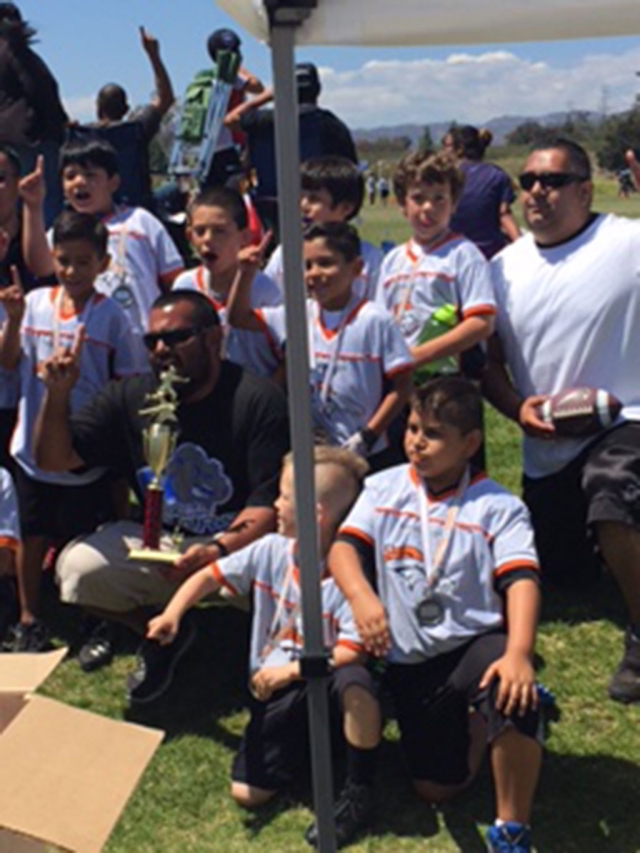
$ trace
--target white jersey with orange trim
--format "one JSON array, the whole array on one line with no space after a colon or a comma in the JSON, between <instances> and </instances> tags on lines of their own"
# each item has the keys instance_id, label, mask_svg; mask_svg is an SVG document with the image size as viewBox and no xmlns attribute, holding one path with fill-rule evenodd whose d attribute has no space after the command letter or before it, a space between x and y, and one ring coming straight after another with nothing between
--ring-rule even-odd
<instances>
[{"instance_id":1,"label":"white jersey with orange trim","mask_svg":"<svg viewBox=\"0 0 640 853\"><path fill-rule=\"evenodd\" d=\"M372 300L375 298L380 270L383 261L384 255L381 249L366 241L361 240L361 255L363 263L363 270L361 276L353 282L353 292L362 299ZM276 283L282 292L284 292L284 277L282 245L278 245L272 254L264 272L271 277Z\"/></svg>"},{"instance_id":2,"label":"white jersey with orange trim","mask_svg":"<svg viewBox=\"0 0 640 853\"><path fill-rule=\"evenodd\" d=\"M64 485L82 485L97 480L101 474L101 470L94 469L80 473L46 472L37 468L32 451L32 439L35 422L44 394L44 385L38 374L40 365L58 349L72 345L79 325L84 325L84 338L80 354L80 375L72 390L70 404L72 412L77 410L91 399L110 379L148 372L150 368L147 356L138 338L132 333L124 313L114 301L96 292L83 307L79 314L63 312L61 302L61 286L38 288L27 294L25 310L21 328L20 393L17 423L11 443L11 453L27 474L37 480Z\"/></svg>"},{"instance_id":3,"label":"white jersey with orange trim","mask_svg":"<svg viewBox=\"0 0 640 853\"><path fill-rule=\"evenodd\" d=\"M462 496L442 563L442 573L435 591L443 607L443 619L438 625L426 626L419 623L416 611L427 591L419 491L425 487L411 465L400 465L367 478L364 489L338 534L358 538L374 548L378 594L386 610L391 638L390 662L413 663L450 651L477 635L503 626L503 601L494 584L513 571L538 572L538 563L528 511L523 502L483 475L474 478ZM457 497L455 490L427 499L430 549L433 559L445 529L448 511Z\"/></svg>"},{"instance_id":4,"label":"white jersey with orange trim","mask_svg":"<svg viewBox=\"0 0 640 853\"><path fill-rule=\"evenodd\" d=\"M324 433L330 443L340 445L366 425L383 400L385 380L412 367L411 356L396 326L386 311L370 301L354 299L342 311L327 311L320 308L316 301L308 299L307 307L310 359L311 404L315 426ZM268 333L279 348L284 348L286 337L284 306L274 308L264 308L256 312L263 322ZM387 446L386 437L382 437L371 450L374 454Z\"/></svg>"},{"instance_id":5,"label":"white jersey with orange trim","mask_svg":"<svg viewBox=\"0 0 640 853\"><path fill-rule=\"evenodd\" d=\"M610 392L623 403L622 418L640 422L640 228L638 221L609 215L598 215L586 228L573 238L559 245L547 248L538 246L531 234L525 235L492 259L491 268L498 305L496 328L514 384L522 398L542 394L551 395L568 388L585 386ZM523 436L523 465L525 474L535 478L552 474L570 463L593 438L550 441Z\"/></svg>"},{"instance_id":6,"label":"white jersey with orange trim","mask_svg":"<svg viewBox=\"0 0 640 853\"><path fill-rule=\"evenodd\" d=\"M203 265L183 273L177 278L173 286L173 290L194 290L204 294L212 301L219 315L224 334L224 357L239 364L249 371L260 376L272 376L281 360L265 331L255 331L233 328L228 325L226 299L212 288L210 273ZM258 270L251 284L251 307L257 309L267 306L276 306L282 304L282 295L278 287L267 275Z\"/></svg>"},{"instance_id":7,"label":"white jersey with orange trim","mask_svg":"<svg viewBox=\"0 0 640 853\"><path fill-rule=\"evenodd\" d=\"M413 240L398 247L385 256L379 275L376 300L394 316L408 345L414 347L422 343L421 336L433 314L443 306L454 306L459 321L474 316L493 316L496 312L496 305L486 259L472 242L458 234L447 234L442 241L426 250Z\"/></svg>"},{"instance_id":8,"label":"white jersey with orange trim","mask_svg":"<svg viewBox=\"0 0 640 853\"><path fill-rule=\"evenodd\" d=\"M95 286L98 291L113 298L125 312L134 331L140 335L147 331L150 307L161 293L160 284L170 285L174 278L184 267L183 259L161 221L143 208L122 206L103 220L109 232L108 250L111 258L109 268L96 279Z\"/></svg>"},{"instance_id":9,"label":"white jersey with orange trim","mask_svg":"<svg viewBox=\"0 0 640 853\"><path fill-rule=\"evenodd\" d=\"M250 659L250 672L254 673L261 668L278 666L300 658L303 648L303 634L299 572L294 557L294 540L273 532L213 564L212 571L217 582L234 596L253 594L253 605ZM364 650L360 641L351 610L332 578L326 578L321 581L322 622L324 645L330 650L337 646L346 646L360 652Z\"/></svg>"},{"instance_id":10,"label":"white jersey with orange trim","mask_svg":"<svg viewBox=\"0 0 640 853\"><path fill-rule=\"evenodd\" d=\"M0 548L7 548L15 552L20 542L20 530L17 497L14 483L10 474L5 468L0 467Z\"/></svg>"}]
</instances>

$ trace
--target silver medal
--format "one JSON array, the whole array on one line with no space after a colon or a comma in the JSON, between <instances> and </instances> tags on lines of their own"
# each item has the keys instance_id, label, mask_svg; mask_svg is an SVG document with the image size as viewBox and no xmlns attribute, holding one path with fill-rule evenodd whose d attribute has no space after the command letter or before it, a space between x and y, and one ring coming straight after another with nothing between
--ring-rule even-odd
<instances>
[{"instance_id":1,"label":"silver medal","mask_svg":"<svg viewBox=\"0 0 640 853\"><path fill-rule=\"evenodd\" d=\"M422 627L427 627L431 628L439 625L443 622L445 614L445 609L440 598L433 593L428 593L416 606L416 614L418 622Z\"/></svg>"}]
</instances>

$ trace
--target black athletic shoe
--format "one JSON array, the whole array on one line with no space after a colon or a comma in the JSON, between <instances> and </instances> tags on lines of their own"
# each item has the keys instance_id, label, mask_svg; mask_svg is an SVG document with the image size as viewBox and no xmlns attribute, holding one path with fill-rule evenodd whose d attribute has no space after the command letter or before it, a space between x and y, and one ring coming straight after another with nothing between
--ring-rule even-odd
<instances>
[{"instance_id":1,"label":"black athletic shoe","mask_svg":"<svg viewBox=\"0 0 640 853\"><path fill-rule=\"evenodd\" d=\"M627 628L625 635L623 658L610 681L608 689L609 695L612 700L627 704L636 702L640 702L640 640L633 635L631 628Z\"/></svg>"},{"instance_id":2,"label":"black athletic shoe","mask_svg":"<svg viewBox=\"0 0 640 853\"><path fill-rule=\"evenodd\" d=\"M341 848L352 841L356 835L369 825L373 811L373 795L372 786L347 781L335 805L334 816L337 848ZM315 821L306 831L304 837L307 843L313 847L317 847L319 840L317 826Z\"/></svg>"},{"instance_id":3,"label":"black athletic shoe","mask_svg":"<svg viewBox=\"0 0 640 853\"><path fill-rule=\"evenodd\" d=\"M86 638L78 653L78 661L82 670L87 673L95 671L111 663L114 655L114 629L111 623L103 621L96 624Z\"/></svg>"},{"instance_id":4,"label":"black athletic shoe","mask_svg":"<svg viewBox=\"0 0 640 853\"><path fill-rule=\"evenodd\" d=\"M128 677L126 689L126 697L130 705L140 705L152 702L164 694L171 684L176 667L179 661L194 641L196 634L194 623L189 620L183 620L178 633L173 642L167 645L162 645L154 640L144 640L138 650L137 657L137 665L135 671Z\"/></svg>"},{"instance_id":5,"label":"black athletic shoe","mask_svg":"<svg viewBox=\"0 0 640 853\"><path fill-rule=\"evenodd\" d=\"M10 628L3 646L3 651L7 652L24 653L33 653L50 651L52 648L49 638L49 633L45 625L40 620L36 620L30 624L18 623Z\"/></svg>"}]
</instances>

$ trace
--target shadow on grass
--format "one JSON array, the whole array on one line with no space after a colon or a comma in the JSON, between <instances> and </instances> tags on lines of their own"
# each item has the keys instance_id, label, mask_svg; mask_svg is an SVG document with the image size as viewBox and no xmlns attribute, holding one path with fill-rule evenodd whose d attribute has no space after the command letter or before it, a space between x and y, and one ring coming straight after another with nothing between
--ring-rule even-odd
<instances>
[{"instance_id":1,"label":"shadow on grass","mask_svg":"<svg viewBox=\"0 0 640 853\"><path fill-rule=\"evenodd\" d=\"M541 618L541 624L560 621L569 625L605 619L623 629L627 622L622 596L616 583L608 572L604 572L601 579L578 589L543 588L543 602Z\"/></svg>"}]
</instances>

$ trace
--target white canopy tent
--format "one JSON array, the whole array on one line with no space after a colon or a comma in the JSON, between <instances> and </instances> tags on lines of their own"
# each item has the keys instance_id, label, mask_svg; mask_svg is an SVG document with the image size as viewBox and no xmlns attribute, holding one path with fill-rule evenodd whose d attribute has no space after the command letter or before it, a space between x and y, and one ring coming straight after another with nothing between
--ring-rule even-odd
<instances>
[{"instance_id":1,"label":"white canopy tent","mask_svg":"<svg viewBox=\"0 0 640 853\"><path fill-rule=\"evenodd\" d=\"M299 157L297 107L294 71L295 45L424 46L556 40L612 36L627 36L640 33L640 0L446 0L233 0L217 0L218 5L252 35L271 44L275 99L276 154L285 287L289 405L295 466L296 513L301 574L305 652L300 666L308 679L314 800L319 832L319 850L334 853L335 843L327 698L324 680L327 670L322 638L315 516L309 383L309 360L304 288L302 277L302 246L299 209Z\"/></svg>"}]
</instances>

